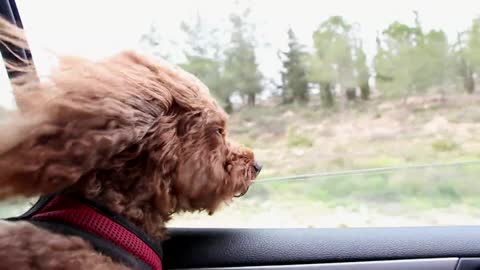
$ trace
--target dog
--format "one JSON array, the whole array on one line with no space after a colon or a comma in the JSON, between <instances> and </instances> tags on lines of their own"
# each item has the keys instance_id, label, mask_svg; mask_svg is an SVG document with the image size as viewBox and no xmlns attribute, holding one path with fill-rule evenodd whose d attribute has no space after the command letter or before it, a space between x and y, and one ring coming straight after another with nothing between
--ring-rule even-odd
<instances>
[{"instance_id":1,"label":"dog","mask_svg":"<svg viewBox=\"0 0 480 270\"><path fill-rule=\"evenodd\" d=\"M19 218L0 222L0 269L161 269L152 243L167 239L166 224L175 213L189 211L205 211L211 214L224 202L231 201L234 196L244 193L252 183L261 169L251 150L230 141L227 129L227 114L211 96L207 87L194 76L177 67L161 61L157 61L133 51L125 51L103 60L95 61L74 57L60 57L58 65L47 78L37 78L26 63L22 66L10 64L10 68L20 69L23 73L12 81L19 111L10 113L7 120L0 122L0 200L15 197L50 196L36 210ZM119 260L95 243L94 238L103 243L114 238L123 249L119 252L129 253L129 246L110 234L111 225L116 228L131 237L138 247L153 256L133 254L138 263L129 262L128 253ZM26 40L21 30L1 19L0 24L0 37L4 43L26 48ZM94 214L94 220L105 220L107 228L99 228L88 219ZM73 232L75 226L87 226L85 231ZM86 215L82 221L74 221L79 215Z\"/></svg>"}]
</instances>

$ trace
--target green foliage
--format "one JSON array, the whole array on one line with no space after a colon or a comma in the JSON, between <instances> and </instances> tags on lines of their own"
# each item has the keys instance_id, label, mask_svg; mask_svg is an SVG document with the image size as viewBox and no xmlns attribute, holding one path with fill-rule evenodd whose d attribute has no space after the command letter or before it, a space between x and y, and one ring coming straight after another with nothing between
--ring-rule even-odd
<instances>
[{"instance_id":1,"label":"green foliage","mask_svg":"<svg viewBox=\"0 0 480 270\"><path fill-rule=\"evenodd\" d=\"M225 82L223 78L224 76L223 71L222 62L218 60L202 56L196 55L187 55L187 62L183 64L180 64L181 67L190 72L197 77L204 83L209 87L210 91L223 106L226 107L230 105L230 99L231 93Z\"/></svg>"},{"instance_id":2,"label":"green foliage","mask_svg":"<svg viewBox=\"0 0 480 270\"><path fill-rule=\"evenodd\" d=\"M346 87L350 87L354 85L353 78L353 74L352 37L352 26L345 21L341 16L332 16L324 22L320 24L319 28L313 33L314 52L310 60L309 78L312 82L323 83L321 82L340 83Z\"/></svg>"},{"instance_id":3,"label":"green foliage","mask_svg":"<svg viewBox=\"0 0 480 270\"><path fill-rule=\"evenodd\" d=\"M171 56L168 49L168 46L171 41L165 40L162 35L157 26L154 22L149 27L149 28L140 38L140 44L144 46L148 52L156 57L164 59L170 60Z\"/></svg>"},{"instance_id":4,"label":"green foliage","mask_svg":"<svg viewBox=\"0 0 480 270\"><path fill-rule=\"evenodd\" d=\"M282 80L281 86L276 85L283 103L306 103L317 98L309 96L309 85L320 92L320 99L324 108L335 107L335 97L333 90L338 86L347 91L350 99L356 99L356 90L360 88L360 96L363 101L371 98L370 79L372 69L376 78L376 86L384 95L394 97L422 94L432 90L439 91L443 94L454 85L463 85L467 92L473 93L475 89L475 75L480 73L480 18L473 20L470 28L460 35L456 44L449 44L445 33L441 30L425 31L422 27L419 16L415 13L415 23L411 25L395 22L389 25L377 38L377 49L373 61L369 64L357 27L340 16L333 16L322 22L312 34L313 50L306 53L290 28L288 32L288 49L280 53L282 64L279 70ZM180 65L201 79L210 89L219 102L229 111L233 110L232 97L240 97L242 103L252 106L257 103L257 96L265 90L256 52L255 26L250 19L251 9L239 8L231 12L229 29L221 29L219 25L209 25L205 19L198 16L193 20L181 23L181 29L185 35L184 61ZM161 57L168 57L165 42L153 23L148 32L142 36L142 43L154 48L154 52ZM230 41L222 40L226 33Z\"/></svg>"},{"instance_id":5,"label":"green foliage","mask_svg":"<svg viewBox=\"0 0 480 270\"><path fill-rule=\"evenodd\" d=\"M296 128L292 127L290 127L287 132L287 145L290 147L312 147L314 142L312 138L311 138L305 134L300 133Z\"/></svg>"},{"instance_id":6,"label":"green foliage","mask_svg":"<svg viewBox=\"0 0 480 270\"><path fill-rule=\"evenodd\" d=\"M241 13L235 13L231 14L230 19L233 29L231 34L230 45L225 54L226 55L225 66L225 78L228 85L232 90L237 91L245 100L246 98L248 106L254 106L256 103L256 96L263 91L261 82L262 80L262 75L258 67L255 51L253 36L253 31L251 26L247 21L250 10L246 9Z\"/></svg>"},{"instance_id":7,"label":"green foliage","mask_svg":"<svg viewBox=\"0 0 480 270\"><path fill-rule=\"evenodd\" d=\"M182 22L181 28L186 37L186 47L184 51L186 62L180 64L181 67L195 75L208 86L211 92L224 107L227 111L231 111L231 106L230 98L232 93L224 78L224 64L222 56L223 53L218 36L219 29L215 27L208 27L203 21L201 17L197 16L193 22Z\"/></svg>"},{"instance_id":8,"label":"green foliage","mask_svg":"<svg viewBox=\"0 0 480 270\"><path fill-rule=\"evenodd\" d=\"M459 148L459 145L453 141L448 139L436 139L432 144L433 149L438 152L448 152L453 151Z\"/></svg>"},{"instance_id":9,"label":"green foliage","mask_svg":"<svg viewBox=\"0 0 480 270\"><path fill-rule=\"evenodd\" d=\"M284 70L281 72L282 78L282 99L284 104L295 102L305 103L309 100L308 91L309 91L305 68L303 64L304 55L292 29L288 29L288 34L289 40L288 47L288 51L283 53L285 59L283 62L283 66Z\"/></svg>"},{"instance_id":10,"label":"green foliage","mask_svg":"<svg viewBox=\"0 0 480 270\"><path fill-rule=\"evenodd\" d=\"M220 43L220 29L216 26L209 26L204 19L198 15L192 20L188 21L183 21L180 26L180 28L185 35L186 43L188 46L184 49L185 55L198 55L215 59L219 59L222 53L223 53L222 48L225 45Z\"/></svg>"},{"instance_id":11,"label":"green foliage","mask_svg":"<svg viewBox=\"0 0 480 270\"><path fill-rule=\"evenodd\" d=\"M332 108L334 105L334 99L332 86L331 82L328 81L324 81L319 83L320 89L320 96L323 106L327 108Z\"/></svg>"},{"instance_id":12,"label":"green foliage","mask_svg":"<svg viewBox=\"0 0 480 270\"><path fill-rule=\"evenodd\" d=\"M382 91L387 95L392 96L403 96L412 93L418 93L425 92L429 87L436 86L443 86L448 82L453 80L452 73L450 69L452 58L447 38L443 31L432 30L428 32L424 32L421 26L417 14L415 26L410 26L397 22L392 23L383 32L382 36L377 38L377 52L374 59L374 66L377 76L377 84Z\"/></svg>"},{"instance_id":13,"label":"green foliage","mask_svg":"<svg viewBox=\"0 0 480 270\"><path fill-rule=\"evenodd\" d=\"M336 84L340 84L342 88L351 89L360 87L362 100L370 99L370 90L368 80L370 76L367 63L367 59L357 32L352 25L348 24L341 16L332 16L321 24L313 34L313 39L314 51L309 59L308 77L310 81L319 85L322 102L327 107L332 107L334 103L334 99L332 89Z\"/></svg>"},{"instance_id":14,"label":"green foliage","mask_svg":"<svg viewBox=\"0 0 480 270\"><path fill-rule=\"evenodd\" d=\"M466 165L457 167L416 170L404 170L375 174L369 173L362 175L343 175L339 176L314 178L307 181L289 182L272 182L264 183L260 180L252 189L260 189L262 197L272 199L276 196L282 199L297 200L304 198L311 202L316 201L324 201L331 205L340 205L353 206L359 203L371 202L376 204L381 203L400 204L412 207L427 209L443 207L447 207L453 203L465 202L479 207L478 193L480 188L476 180L480 165ZM255 198L258 194L252 194Z\"/></svg>"},{"instance_id":15,"label":"green foliage","mask_svg":"<svg viewBox=\"0 0 480 270\"><path fill-rule=\"evenodd\" d=\"M232 26L231 36L229 45L221 44L220 31L216 26L207 26L203 19L199 15L193 22L183 22L180 26L186 37L186 48L184 52L186 61L180 64L183 68L195 75L209 87L211 92L224 107L228 113L234 109L231 100L233 94L237 93L245 100L248 105L254 106L256 102L256 96L262 92L263 88L261 84L262 76L258 68L255 52L252 25L247 21L250 10L246 9L240 13L235 12L231 14L230 19Z\"/></svg>"},{"instance_id":16,"label":"green foliage","mask_svg":"<svg viewBox=\"0 0 480 270\"><path fill-rule=\"evenodd\" d=\"M474 73L480 71L480 18L472 20L472 24L469 30L463 33L459 33L458 37L457 42L454 46L455 51L456 69L457 74L461 77L464 89L469 93L473 93L475 90L475 84Z\"/></svg>"},{"instance_id":17,"label":"green foliage","mask_svg":"<svg viewBox=\"0 0 480 270\"><path fill-rule=\"evenodd\" d=\"M357 81L357 86L359 86L361 91L361 98L364 100L368 100L370 97L370 92L369 77L370 79L369 69L367 63L367 58L362 46L362 44L359 40L354 50L355 61L354 64L357 75L356 79Z\"/></svg>"},{"instance_id":18,"label":"green foliage","mask_svg":"<svg viewBox=\"0 0 480 270\"><path fill-rule=\"evenodd\" d=\"M472 25L467 34L468 34L467 39L466 58L469 59L472 65L475 72L480 72L480 18L479 18L472 20Z\"/></svg>"},{"instance_id":19,"label":"green foliage","mask_svg":"<svg viewBox=\"0 0 480 270\"><path fill-rule=\"evenodd\" d=\"M405 164L405 161L401 158L386 156L379 156L371 159L367 159L361 162L360 163L361 167L368 168L378 168L394 166Z\"/></svg>"}]
</instances>

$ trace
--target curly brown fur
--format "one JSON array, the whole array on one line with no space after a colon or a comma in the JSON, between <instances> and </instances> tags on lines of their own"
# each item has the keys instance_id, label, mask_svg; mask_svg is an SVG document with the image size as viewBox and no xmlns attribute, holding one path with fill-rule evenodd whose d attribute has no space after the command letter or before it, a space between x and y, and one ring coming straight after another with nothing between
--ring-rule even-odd
<instances>
[{"instance_id":1,"label":"curly brown fur","mask_svg":"<svg viewBox=\"0 0 480 270\"><path fill-rule=\"evenodd\" d=\"M103 256L94 251L88 243L77 237L69 237L52 233L34 226L30 223L24 222L11 223L7 222L0 222L0 270L7 269L23 270L38 269L43 269L60 270L67 269L90 270L102 270L106 269L121 270L127 270L128 268L122 265L115 263L108 257Z\"/></svg>"},{"instance_id":2,"label":"curly brown fur","mask_svg":"<svg viewBox=\"0 0 480 270\"><path fill-rule=\"evenodd\" d=\"M255 177L254 156L251 150L231 143L227 136L227 116L210 95L207 87L194 77L182 70L166 63L157 62L130 50L101 61L92 61L80 58L60 57L59 67L53 71L47 80L37 80L30 72L16 79L14 86L19 111L12 114L8 121L0 122L0 129L9 131L0 136L0 199L18 195L32 196L64 190L96 201L124 216L154 237L161 239L166 237L165 224L175 212L205 210L211 213L223 202L246 190ZM2 20L0 24L0 36L10 38L9 42L21 45L23 39L19 31ZM0 250L10 240L0 237ZM35 238L41 235L32 233L30 237Z\"/></svg>"}]
</instances>

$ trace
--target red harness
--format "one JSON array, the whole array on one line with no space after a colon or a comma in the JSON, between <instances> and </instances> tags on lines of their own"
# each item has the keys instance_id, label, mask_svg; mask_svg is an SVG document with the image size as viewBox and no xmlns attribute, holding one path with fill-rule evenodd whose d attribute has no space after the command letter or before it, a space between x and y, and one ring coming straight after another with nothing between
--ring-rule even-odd
<instances>
[{"instance_id":1,"label":"red harness","mask_svg":"<svg viewBox=\"0 0 480 270\"><path fill-rule=\"evenodd\" d=\"M56 222L79 229L85 232L93 234L104 239L132 255L137 259L141 260L143 265L148 265L151 270L162 270L161 256L158 251L151 246L151 242L142 238L138 234L138 229L133 232L131 226L126 227L124 222L121 223L118 216L109 216L94 207L66 195L55 195L42 206L25 218L20 217L19 219L27 219L32 221L49 222Z\"/></svg>"}]
</instances>

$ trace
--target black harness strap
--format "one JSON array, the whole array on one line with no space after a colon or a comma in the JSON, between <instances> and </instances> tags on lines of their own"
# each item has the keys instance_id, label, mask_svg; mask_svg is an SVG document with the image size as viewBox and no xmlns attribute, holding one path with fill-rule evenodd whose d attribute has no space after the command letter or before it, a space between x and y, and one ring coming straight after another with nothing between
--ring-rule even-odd
<instances>
[{"instance_id":1,"label":"black harness strap","mask_svg":"<svg viewBox=\"0 0 480 270\"><path fill-rule=\"evenodd\" d=\"M133 269L142 270L151 270L150 266L124 249L113 244L109 241L92 233L90 233L69 224L64 224L60 222L56 222L51 220L30 220L31 223L39 227L49 230L49 231L68 236L77 236L89 242L97 252L109 257L116 262L127 266Z\"/></svg>"},{"instance_id":2,"label":"black harness strap","mask_svg":"<svg viewBox=\"0 0 480 270\"><path fill-rule=\"evenodd\" d=\"M37 226L59 234L79 237L91 243L95 250L104 255L111 257L114 261L125 265L133 269L144 270L151 270L151 266L144 261L128 251L112 242L96 234L85 230L77 226L59 221L46 218L32 218L37 214L57 195L44 196L40 197L38 201L25 213L17 217L7 218L8 221L27 221ZM162 252L161 245L156 243L140 229L123 218L119 215L91 201L81 198L75 198L75 199L92 208L119 224L133 233L144 242L162 259ZM70 194L68 196L74 196Z\"/></svg>"}]
</instances>

